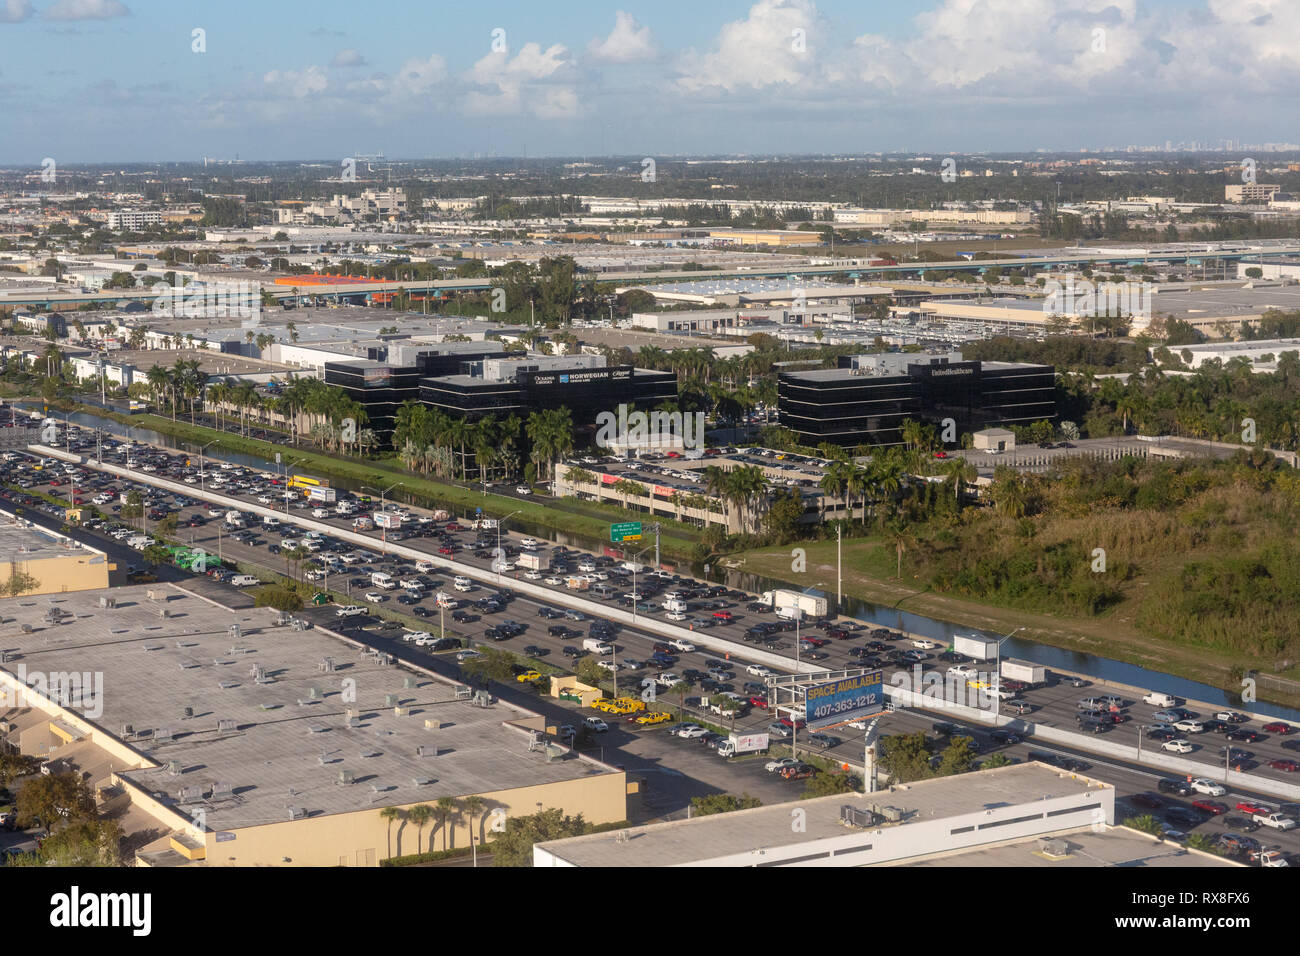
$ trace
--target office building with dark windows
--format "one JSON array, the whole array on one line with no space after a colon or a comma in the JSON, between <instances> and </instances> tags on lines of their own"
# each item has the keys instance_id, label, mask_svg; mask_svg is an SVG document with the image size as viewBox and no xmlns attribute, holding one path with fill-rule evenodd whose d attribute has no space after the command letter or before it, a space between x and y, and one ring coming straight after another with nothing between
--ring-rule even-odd
<instances>
[{"instance_id":1,"label":"office building with dark windows","mask_svg":"<svg viewBox=\"0 0 1300 956\"><path fill-rule=\"evenodd\" d=\"M1036 364L966 361L957 352L939 355L897 353L841 357L839 368L781 373L778 378L779 422L796 433L801 444L815 447L827 442L844 447L903 444L902 425L907 418L943 429L945 418L954 421L956 436L994 426L1026 425L1039 420L1055 421L1057 415L1054 367Z\"/></svg>"}]
</instances>

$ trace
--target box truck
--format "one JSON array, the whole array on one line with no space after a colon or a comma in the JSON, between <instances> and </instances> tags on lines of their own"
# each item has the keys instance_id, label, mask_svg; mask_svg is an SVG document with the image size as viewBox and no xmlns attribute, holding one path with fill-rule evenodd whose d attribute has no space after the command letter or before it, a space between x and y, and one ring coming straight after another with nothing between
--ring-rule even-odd
<instances>
[{"instance_id":1,"label":"box truck","mask_svg":"<svg viewBox=\"0 0 1300 956\"><path fill-rule=\"evenodd\" d=\"M769 748L769 737L768 733L738 734L733 733L725 740L719 743L717 752L720 757L729 758L740 754L764 752Z\"/></svg>"},{"instance_id":2,"label":"box truck","mask_svg":"<svg viewBox=\"0 0 1300 956\"><path fill-rule=\"evenodd\" d=\"M517 559L518 566L525 569L538 571L545 570L542 556L538 554L521 553Z\"/></svg>"},{"instance_id":3,"label":"box truck","mask_svg":"<svg viewBox=\"0 0 1300 956\"><path fill-rule=\"evenodd\" d=\"M998 640L972 635L956 635L953 640L953 648L955 652L978 660L990 660L997 656Z\"/></svg>"},{"instance_id":4,"label":"box truck","mask_svg":"<svg viewBox=\"0 0 1300 956\"><path fill-rule=\"evenodd\" d=\"M1042 665L1015 659L1002 659L1000 665L1001 676L1010 680L1018 680L1030 685L1040 685L1046 683L1046 668Z\"/></svg>"},{"instance_id":5,"label":"box truck","mask_svg":"<svg viewBox=\"0 0 1300 956\"><path fill-rule=\"evenodd\" d=\"M762 602L771 606L783 617L793 617L793 614L780 614L783 609L797 609L802 612L804 617L824 617L828 611L828 604L824 595L816 594L809 594L797 591L781 589L762 593L761 598Z\"/></svg>"}]
</instances>

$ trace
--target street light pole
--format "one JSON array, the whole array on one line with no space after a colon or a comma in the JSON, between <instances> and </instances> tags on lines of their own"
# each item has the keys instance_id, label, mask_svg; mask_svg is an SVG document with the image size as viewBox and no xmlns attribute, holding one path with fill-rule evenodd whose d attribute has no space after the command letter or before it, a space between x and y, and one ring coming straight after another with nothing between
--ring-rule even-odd
<instances>
[{"instance_id":1,"label":"street light pole","mask_svg":"<svg viewBox=\"0 0 1300 956\"><path fill-rule=\"evenodd\" d=\"M997 728L1000 723L1001 682L1000 667L1000 652L1002 643L1009 639L1021 630L1025 629L1026 626L1021 626L1011 632L998 640L995 650L995 676L999 693L994 695L995 699L994 728Z\"/></svg>"},{"instance_id":2,"label":"street light pole","mask_svg":"<svg viewBox=\"0 0 1300 956\"><path fill-rule=\"evenodd\" d=\"M505 555L501 548L501 533L503 524L506 520L521 512L517 510L497 520L497 548L494 560L495 568L497 575L498 587L501 583L501 565L505 563L504 560Z\"/></svg>"}]
</instances>

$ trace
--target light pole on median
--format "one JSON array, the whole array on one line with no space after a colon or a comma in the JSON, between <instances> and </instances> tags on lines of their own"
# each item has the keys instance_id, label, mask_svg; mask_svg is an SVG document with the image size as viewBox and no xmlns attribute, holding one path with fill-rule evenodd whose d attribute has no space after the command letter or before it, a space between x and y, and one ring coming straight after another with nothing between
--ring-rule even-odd
<instances>
[{"instance_id":1,"label":"light pole on median","mask_svg":"<svg viewBox=\"0 0 1300 956\"><path fill-rule=\"evenodd\" d=\"M1027 626L1020 626L997 641L995 652L995 675L994 675L999 693L995 695L994 727L998 728L1000 720L1001 685L1000 664L1000 654L1002 643L1008 640L1021 630L1025 629Z\"/></svg>"},{"instance_id":2,"label":"light pole on median","mask_svg":"<svg viewBox=\"0 0 1300 956\"><path fill-rule=\"evenodd\" d=\"M386 514L386 496L388 492L397 487L405 485L399 481L394 483L386 488L380 489L363 485L362 490L378 491L380 495L380 505L379 514ZM384 517L385 526L380 528L381 534L381 555L386 556L386 524L388 519Z\"/></svg>"},{"instance_id":3,"label":"light pole on median","mask_svg":"<svg viewBox=\"0 0 1300 956\"><path fill-rule=\"evenodd\" d=\"M497 548L494 560L494 569L497 573L497 577L498 587L501 583L501 567L505 562L505 555L501 547L501 535L502 527L507 520L517 514L521 513L521 510L517 510L497 520Z\"/></svg>"},{"instance_id":4,"label":"light pole on median","mask_svg":"<svg viewBox=\"0 0 1300 956\"><path fill-rule=\"evenodd\" d=\"M217 443L215 440L200 447L198 452L200 471L200 483L201 491L205 491L205 459L204 454L208 448Z\"/></svg>"}]
</instances>

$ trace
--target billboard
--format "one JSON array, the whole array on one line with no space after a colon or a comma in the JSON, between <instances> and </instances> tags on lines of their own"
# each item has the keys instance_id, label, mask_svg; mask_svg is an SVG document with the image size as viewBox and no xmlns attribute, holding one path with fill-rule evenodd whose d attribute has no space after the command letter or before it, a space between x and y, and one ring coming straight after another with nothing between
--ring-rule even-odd
<instances>
[{"instance_id":1,"label":"billboard","mask_svg":"<svg viewBox=\"0 0 1300 956\"><path fill-rule=\"evenodd\" d=\"M876 714L883 708L882 670L874 670L858 676L836 680L810 686L806 689L805 700L807 726L811 730L817 730Z\"/></svg>"}]
</instances>

